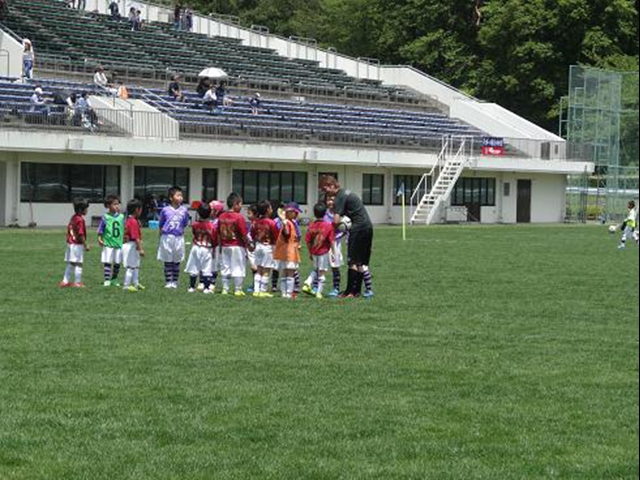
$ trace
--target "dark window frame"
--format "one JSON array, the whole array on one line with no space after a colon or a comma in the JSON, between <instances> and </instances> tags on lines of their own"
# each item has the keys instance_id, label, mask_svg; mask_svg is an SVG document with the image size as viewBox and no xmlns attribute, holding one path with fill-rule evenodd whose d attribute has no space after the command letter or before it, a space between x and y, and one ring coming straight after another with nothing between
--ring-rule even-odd
<instances>
[{"instance_id":1,"label":"dark window frame","mask_svg":"<svg viewBox=\"0 0 640 480\"><path fill-rule=\"evenodd\" d=\"M218 198L219 169L215 168L204 168L202 171L202 184L201 201L208 201L213 200ZM214 186L207 186L204 181L208 178L206 174L211 174L215 177ZM211 196L207 194L207 190L213 190L213 195Z\"/></svg>"},{"instance_id":2,"label":"dark window frame","mask_svg":"<svg viewBox=\"0 0 640 480\"><path fill-rule=\"evenodd\" d=\"M384 206L385 184L385 174L369 173L363 173L362 180L362 200L364 205L369 206ZM380 201L374 201L374 179L381 179L380 192Z\"/></svg>"},{"instance_id":3,"label":"dark window frame","mask_svg":"<svg viewBox=\"0 0 640 480\"><path fill-rule=\"evenodd\" d=\"M394 174L393 177L394 186L393 197L393 206L401 206L401 199L397 194L403 182L405 186L405 203L408 203L415 189L422 179L422 175L417 174ZM427 177L426 184L426 192L430 191L432 187L432 181L431 177Z\"/></svg>"},{"instance_id":4,"label":"dark window frame","mask_svg":"<svg viewBox=\"0 0 640 480\"><path fill-rule=\"evenodd\" d=\"M185 204L189 202L189 190L191 175L190 168L186 167L170 167L156 166L136 165L134 168L134 196L144 200L148 197L147 176L147 169L151 168L154 169L159 169L172 170L172 179L171 186L179 185L178 180L177 182L178 171L184 170L186 173L186 180L183 191ZM136 180L137 176L137 169L143 169L144 173L143 177L144 189L144 194L139 194ZM167 189L166 195L168 195L168 191Z\"/></svg>"},{"instance_id":5,"label":"dark window frame","mask_svg":"<svg viewBox=\"0 0 640 480\"><path fill-rule=\"evenodd\" d=\"M451 206L477 205L484 206L495 206L495 197L496 179L491 177L463 177L458 179L453 189L451 196ZM474 190L477 190L478 201L474 201Z\"/></svg>"},{"instance_id":6,"label":"dark window frame","mask_svg":"<svg viewBox=\"0 0 640 480\"><path fill-rule=\"evenodd\" d=\"M86 196L87 200L91 203L101 203L107 195L114 194L120 196L121 188L121 166L117 165L99 164L79 164L36 162L21 162L20 166L21 176L20 199L20 203L71 203L74 199L83 196L72 193L74 189L83 188L87 187L78 185L74 186L73 178L86 178L90 176L88 171L86 175L71 175L72 170L85 168L96 169L100 169L101 184L89 187L93 191L101 191L97 196ZM42 199L42 194L38 195L38 189L43 190L43 187L38 185L38 168L49 167L52 166L62 169L60 185L64 186L64 198L53 201L49 199ZM117 191L107 190L108 169L115 169L117 180ZM27 189L31 191L26 194Z\"/></svg>"},{"instance_id":7,"label":"dark window frame","mask_svg":"<svg viewBox=\"0 0 640 480\"><path fill-rule=\"evenodd\" d=\"M234 192L242 196L244 202L248 204L258 202L264 200L275 200L284 202L295 201L301 205L308 205L308 172L302 171L288 171L256 170L234 169L232 175L232 188ZM291 199L283 198L283 178L290 175L291 185ZM248 187L255 192L255 195L247 195L247 186L246 177L251 176L255 177L255 186ZM269 192L269 198L259 198L261 191ZM235 185L239 182L239 188ZM262 184L266 182L266 186Z\"/></svg>"}]
</instances>

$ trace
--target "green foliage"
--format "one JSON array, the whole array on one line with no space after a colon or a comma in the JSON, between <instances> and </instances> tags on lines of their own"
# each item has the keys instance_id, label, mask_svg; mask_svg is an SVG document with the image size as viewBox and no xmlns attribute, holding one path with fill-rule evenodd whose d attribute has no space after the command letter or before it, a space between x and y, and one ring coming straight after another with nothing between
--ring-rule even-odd
<instances>
[{"instance_id":1,"label":"green foliage","mask_svg":"<svg viewBox=\"0 0 640 480\"><path fill-rule=\"evenodd\" d=\"M142 261L141 277L148 290L135 294L102 287L98 248L86 254L85 291L55 288L63 269L64 231L0 230L0 291L0 479L89 479L93 480L146 479L368 479L577 479L638 479L638 248L616 251L618 235L609 235L604 227L543 226L447 227L411 228L408 242L401 242L399 228L376 228L372 269L377 295L372 301L264 300L188 294L184 285L178 292L164 290L161 265L153 256L158 234L144 233L148 257Z\"/></svg>"},{"instance_id":2,"label":"green foliage","mask_svg":"<svg viewBox=\"0 0 640 480\"><path fill-rule=\"evenodd\" d=\"M378 58L384 63L408 63L483 99L496 102L552 130L556 129L558 99L567 92L568 66L578 63L619 68L625 68L638 59L638 20L637 3L631 0L323 0L200 0L193 2L202 10L239 15L245 24L257 23L268 26L273 33L304 36L317 38L321 45L335 47L340 53ZM475 12L477 3L481 17Z\"/></svg>"}]
</instances>

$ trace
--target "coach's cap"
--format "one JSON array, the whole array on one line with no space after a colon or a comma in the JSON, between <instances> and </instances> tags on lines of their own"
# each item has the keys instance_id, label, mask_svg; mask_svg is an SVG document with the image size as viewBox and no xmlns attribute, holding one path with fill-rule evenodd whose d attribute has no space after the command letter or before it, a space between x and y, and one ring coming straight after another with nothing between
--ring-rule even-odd
<instances>
[{"instance_id":1,"label":"coach's cap","mask_svg":"<svg viewBox=\"0 0 640 480\"><path fill-rule=\"evenodd\" d=\"M289 202L291 203L287 203L285 207L285 211L294 211L298 213L302 213L302 211L298 203L294 202Z\"/></svg>"}]
</instances>

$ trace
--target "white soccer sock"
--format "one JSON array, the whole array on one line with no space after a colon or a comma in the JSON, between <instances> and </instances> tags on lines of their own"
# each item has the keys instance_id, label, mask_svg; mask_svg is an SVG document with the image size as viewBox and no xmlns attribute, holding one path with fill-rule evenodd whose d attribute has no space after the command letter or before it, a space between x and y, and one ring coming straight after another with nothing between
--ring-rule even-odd
<instances>
[{"instance_id":1,"label":"white soccer sock","mask_svg":"<svg viewBox=\"0 0 640 480\"><path fill-rule=\"evenodd\" d=\"M283 296L286 296L287 294L288 283L289 277L285 277L281 275L280 278L280 286L281 292Z\"/></svg>"},{"instance_id":2,"label":"white soccer sock","mask_svg":"<svg viewBox=\"0 0 640 480\"><path fill-rule=\"evenodd\" d=\"M286 286L287 291L287 295L290 296L293 294L295 286L295 278L293 277L287 277L286 282L287 288Z\"/></svg>"},{"instance_id":3,"label":"white soccer sock","mask_svg":"<svg viewBox=\"0 0 640 480\"><path fill-rule=\"evenodd\" d=\"M270 276L268 273L267 275L263 275L261 278L260 289L261 292L266 293L268 290L270 282Z\"/></svg>"},{"instance_id":4,"label":"white soccer sock","mask_svg":"<svg viewBox=\"0 0 640 480\"><path fill-rule=\"evenodd\" d=\"M140 269L136 268L134 269L133 270L133 275L132 282L134 286L138 286L139 284L139 270Z\"/></svg>"},{"instance_id":5,"label":"white soccer sock","mask_svg":"<svg viewBox=\"0 0 640 480\"><path fill-rule=\"evenodd\" d=\"M76 266L75 267L75 283L79 284L82 280L83 267L82 265L78 265Z\"/></svg>"},{"instance_id":6,"label":"white soccer sock","mask_svg":"<svg viewBox=\"0 0 640 480\"><path fill-rule=\"evenodd\" d=\"M318 276L318 280L317 293L320 294L322 293L324 286L326 278L324 274L322 274Z\"/></svg>"},{"instance_id":7,"label":"white soccer sock","mask_svg":"<svg viewBox=\"0 0 640 480\"><path fill-rule=\"evenodd\" d=\"M259 293L261 290L262 279L262 275L261 275L257 273L254 276L254 291L255 293Z\"/></svg>"},{"instance_id":8,"label":"white soccer sock","mask_svg":"<svg viewBox=\"0 0 640 480\"><path fill-rule=\"evenodd\" d=\"M229 291L230 287L230 283L231 277L225 276L223 276L222 279L223 291Z\"/></svg>"},{"instance_id":9,"label":"white soccer sock","mask_svg":"<svg viewBox=\"0 0 640 480\"><path fill-rule=\"evenodd\" d=\"M131 285L133 277L133 269L129 268L126 269L124 284L124 287L127 287Z\"/></svg>"},{"instance_id":10,"label":"white soccer sock","mask_svg":"<svg viewBox=\"0 0 640 480\"><path fill-rule=\"evenodd\" d=\"M70 281L72 270L74 267L69 263L67 263L67 266L66 266L63 278L63 283L70 283Z\"/></svg>"},{"instance_id":11,"label":"white soccer sock","mask_svg":"<svg viewBox=\"0 0 640 480\"><path fill-rule=\"evenodd\" d=\"M242 277L234 277L233 276L234 280L235 291L242 291L243 284L244 278Z\"/></svg>"},{"instance_id":12,"label":"white soccer sock","mask_svg":"<svg viewBox=\"0 0 640 480\"><path fill-rule=\"evenodd\" d=\"M317 277L317 273L314 269L309 275L305 281L305 284L312 286Z\"/></svg>"}]
</instances>

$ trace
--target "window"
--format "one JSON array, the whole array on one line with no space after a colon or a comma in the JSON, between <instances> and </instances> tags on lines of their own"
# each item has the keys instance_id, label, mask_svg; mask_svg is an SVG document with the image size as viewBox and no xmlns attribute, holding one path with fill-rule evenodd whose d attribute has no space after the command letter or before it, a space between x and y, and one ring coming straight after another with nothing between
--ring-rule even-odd
<instances>
[{"instance_id":1,"label":"window","mask_svg":"<svg viewBox=\"0 0 640 480\"><path fill-rule=\"evenodd\" d=\"M56 164L38 163L21 163L21 202L56 203L67 203L78 197L86 198L90 203L101 203L107 195L114 194L119 195L120 189L120 167L116 166L96 165Z\"/></svg>"},{"instance_id":2,"label":"window","mask_svg":"<svg viewBox=\"0 0 640 480\"><path fill-rule=\"evenodd\" d=\"M155 196L158 200L167 198L169 189L174 186L180 187L184 193L185 201L188 201L189 172L189 168L151 167L147 167L135 166L135 182L134 193L136 197L144 200L151 196Z\"/></svg>"},{"instance_id":3,"label":"window","mask_svg":"<svg viewBox=\"0 0 640 480\"><path fill-rule=\"evenodd\" d=\"M217 199L218 169L203 169L203 175L202 198L203 201L209 201Z\"/></svg>"},{"instance_id":4,"label":"window","mask_svg":"<svg viewBox=\"0 0 640 480\"><path fill-rule=\"evenodd\" d=\"M401 199L397 194L401 187L404 185L405 191L405 202L408 203L416 188L420 183L422 176L420 175L394 175L394 194L393 192L394 199L393 201L394 205L401 205ZM432 180L431 177L427 177L425 182L420 185L420 191L418 195L423 195L431 190L431 184ZM417 202L419 202L421 198L417 198Z\"/></svg>"},{"instance_id":5,"label":"window","mask_svg":"<svg viewBox=\"0 0 640 480\"><path fill-rule=\"evenodd\" d=\"M384 175L380 174L363 174L362 197L363 203L366 205L384 205Z\"/></svg>"},{"instance_id":6,"label":"window","mask_svg":"<svg viewBox=\"0 0 640 480\"><path fill-rule=\"evenodd\" d=\"M456 184L452 193L452 205L457 206L470 205L495 206L495 179L491 178L460 178Z\"/></svg>"},{"instance_id":7,"label":"window","mask_svg":"<svg viewBox=\"0 0 640 480\"><path fill-rule=\"evenodd\" d=\"M233 170L233 191L241 195L244 202L248 204L255 203L262 200L278 200L284 202L294 201L300 204L307 204L307 172L292 172L288 171L282 172L266 171L244 170Z\"/></svg>"}]
</instances>

